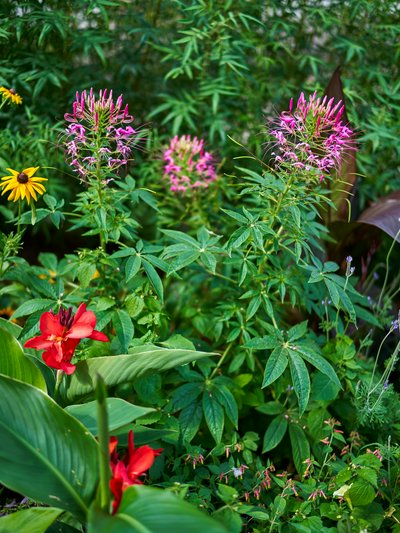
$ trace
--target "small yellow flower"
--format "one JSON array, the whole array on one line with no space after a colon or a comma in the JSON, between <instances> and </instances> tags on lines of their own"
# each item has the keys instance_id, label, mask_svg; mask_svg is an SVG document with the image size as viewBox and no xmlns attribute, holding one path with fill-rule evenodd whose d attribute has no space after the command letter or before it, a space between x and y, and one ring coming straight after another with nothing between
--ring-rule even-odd
<instances>
[{"instance_id":1,"label":"small yellow flower","mask_svg":"<svg viewBox=\"0 0 400 533\"><path fill-rule=\"evenodd\" d=\"M0 94L4 101L10 100L12 104L22 104L22 99L20 95L18 95L14 89L8 89L2 86L0 88Z\"/></svg>"},{"instance_id":2,"label":"small yellow flower","mask_svg":"<svg viewBox=\"0 0 400 533\"><path fill-rule=\"evenodd\" d=\"M3 187L2 195L11 190L11 192L7 199L15 202L21 199L27 198L26 199L29 205L31 197L37 202L37 197L36 193L43 194L46 190L44 186L39 182L47 181L47 178L37 177L33 177L36 172L40 167L29 167L20 172L7 168L11 175L1 178L2 183L0 183L0 187Z\"/></svg>"}]
</instances>

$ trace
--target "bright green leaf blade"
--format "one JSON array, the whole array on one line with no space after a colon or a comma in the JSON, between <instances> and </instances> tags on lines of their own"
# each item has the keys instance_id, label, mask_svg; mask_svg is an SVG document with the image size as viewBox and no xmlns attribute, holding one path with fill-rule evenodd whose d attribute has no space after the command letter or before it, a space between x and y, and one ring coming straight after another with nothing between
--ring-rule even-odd
<instances>
[{"instance_id":1,"label":"bright green leaf blade","mask_svg":"<svg viewBox=\"0 0 400 533\"><path fill-rule=\"evenodd\" d=\"M206 391L203 394L202 403L204 415L207 425L211 433L217 444L219 444L221 440L224 426L224 412L222 406L210 392Z\"/></svg>"},{"instance_id":2,"label":"bright green leaf blade","mask_svg":"<svg viewBox=\"0 0 400 533\"><path fill-rule=\"evenodd\" d=\"M98 357L78 362L74 373L68 379L68 383L62 388L61 393L66 400L71 401L80 396L87 395L94 390L96 373L100 373L108 387L114 386L126 382L130 382L136 377L149 373L159 372L165 370L216 354L190 350L176 349L170 349L154 346L141 346L131 350L129 354L110 357Z\"/></svg>"},{"instance_id":3,"label":"bright green leaf blade","mask_svg":"<svg viewBox=\"0 0 400 533\"><path fill-rule=\"evenodd\" d=\"M320 355L316 352L309 348L300 344L296 346L296 350L295 352L301 355L301 357L311 364L321 372L327 376L336 386L342 389L341 383L340 382L335 371L328 361L327 361Z\"/></svg>"},{"instance_id":4,"label":"bright green leaf blade","mask_svg":"<svg viewBox=\"0 0 400 533\"><path fill-rule=\"evenodd\" d=\"M0 317L0 328L5 330L9 332L13 337L18 338L22 330L22 327L10 321Z\"/></svg>"},{"instance_id":5,"label":"bright green leaf blade","mask_svg":"<svg viewBox=\"0 0 400 533\"><path fill-rule=\"evenodd\" d=\"M302 358L293 350L288 350L289 359L289 363L294 389L298 398L300 414L304 412L308 402L311 388L309 374L306 366Z\"/></svg>"},{"instance_id":6,"label":"bright green leaf blade","mask_svg":"<svg viewBox=\"0 0 400 533\"><path fill-rule=\"evenodd\" d=\"M287 429L288 423L287 419L280 415L273 419L265 433L263 443L263 447L262 452L264 453L269 451L275 448L282 440L285 434Z\"/></svg>"},{"instance_id":7,"label":"bright green leaf blade","mask_svg":"<svg viewBox=\"0 0 400 533\"><path fill-rule=\"evenodd\" d=\"M263 388L269 385L279 378L285 370L288 364L288 359L286 355L286 350L282 350L281 348L275 348L271 354L267 362L264 373L264 377L262 387Z\"/></svg>"},{"instance_id":8,"label":"bright green leaf blade","mask_svg":"<svg viewBox=\"0 0 400 533\"><path fill-rule=\"evenodd\" d=\"M347 493L347 495L351 501L354 506L363 506L368 505L374 500L376 492L374 488L369 482L362 479L357 479L351 486Z\"/></svg>"},{"instance_id":9,"label":"bright green leaf blade","mask_svg":"<svg viewBox=\"0 0 400 533\"><path fill-rule=\"evenodd\" d=\"M154 267L146 260L142 259L142 264L148 278L156 293L163 303L163 286L162 281L160 277Z\"/></svg>"},{"instance_id":10,"label":"bright green leaf blade","mask_svg":"<svg viewBox=\"0 0 400 533\"><path fill-rule=\"evenodd\" d=\"M144 407L134 405L119 398L107 398L106 402L108 415L109 432L111 432L125 425L150 412L156 409ZM97 436L97 402L93 401L85 404L72 405L65 408L67 412L79 420L93 435Z\"/></svg>"},{"instance_id":11,"label":"bright green leaf blade","mask_svg":"<svg viewBox=\"0 0 400 533\"><path fill-rule=\"evenodd\" d=\"M0 450L0 482L12 489L31 498L50 505L56 503L61 508L69 511L81 517L85 516L87 507L92 500L97 487L98 478L97 451L97 443L87 430L75 419L64 411L51 399L41 391L29 385L12 379L6 376L0 375L0 431L2 443Z\"/></svg>"},{"instance_id":12,"label":"bright green leaf blade","mask_svg":"<svg viewBox=\"0 0 400 533\"><path fill-rule=\"evenodd\" d=\"M26 357L20 344L13 336L11 333L0 327L0 373L23 382L33 385L46 392L46 383L44 378L38 367L27 357Z\"/></svg>"},{"instance_id":13,"label":"bright green leaf blade","mask_svg":"<svg viewBox=\"0 0 400 533\"><path fill-rule=\"evenodd\" d=\"M130 317L126 311L122 309L117 309L113 314L113 324L115 328L116 335L123 351L128 351L129 344L133 337L134 333L134 327L132 321Z\"/></svg>"},{"instance_id":14,"label":"bright green leaf blade","mask_svg":"<svg viewBox=\"0 0 400 533\"><path fill-rule=\"evenodd\" d=\"M289 426L289 434L292 448L293 458L294 463L297 470L302 477L307 467L307 466L304 462L305 460L310 458L310 447L306 436L302 428L297 424L291 423Z\"/></svg>"},{"instance_id":15,"label":"bright green leaf blade","mask_svg":"<svg viewBox=\"0 0 400 533\"><path fill-rule=\"evenodd\" d=\"M31 508L18 511L4 517L0 518L0 533L45 533L46 531L59 515L64 512L62 509L50 508L33 507Z\"/></svg>"},{"instance_id":16,"label":"bright green leaf blade","mask_svg":"<svg viewBox=\"0 0 400 533\"><path fill-rule=\"evenodd\" d=\"M128 488L124 493L121 504L116 517L129 516L134 518L145 528L152 533L175 533L179 532L202 533L227 533L227 529L221 524L200 511L195 507L169 492L149 487L136 485Z\"/></svg>"}]
</instances>

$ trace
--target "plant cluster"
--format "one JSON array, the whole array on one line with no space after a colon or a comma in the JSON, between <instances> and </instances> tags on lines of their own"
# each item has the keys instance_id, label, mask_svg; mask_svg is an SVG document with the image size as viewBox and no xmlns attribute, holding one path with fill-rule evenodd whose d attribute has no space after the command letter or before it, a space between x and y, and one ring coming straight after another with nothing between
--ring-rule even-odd
<instances>
[{"instance_id":1,"label":"plant cluster","mask_svg":"<svg viewBox=\"0 0 400 533\"><path fill-rule=\"evenodd\" d=\"M396 99L384 71L374 87L354 94L352 82L365 79L363 29L354 26L357 13L371 14L369 2L338 6L334 15L310 1L304 5L221 0L132 3L124 8L117 2L98 0L85 7L74 1L65 6L28 2L18 10L8 2L2 39L19 34L20 50L0 51L0 117L6 126L0 133L2 179L0 251L0 425L3 443L0 453L1 513L0 530L28 533L33 522L37 532L132 532L137 531L284 532L400 531L400 412L396 377L399 349L399 275L395 268L400 229L398 208L387 197L363 212L358 225L350 223L348 192L354 193L356 157L363 171L390 163L393 124L384 132L369 122L369 111ZM330 66L338 49L345 55L344 73L355 63L356 69L343 88L337 71L324 94L317 77L324 64ZM394 25L386 24L393 4L382 7L373 2L375 19L368 18L369 43L395 33ZM379 186L366 178L362 198L397 189L387 168ZM387 234L379 252L372 240L360 247L348 234L358 231L368 240L374 225ZM23 29L29 23L38 53L33 57ZM144 80L130 92L128 65ZM371 145L371 130L389 143L380 151ZM129 64L126 46L137 39L137 56ZM29 64L35 85L23 91ZM76 50L63 61L64 71L56 61L67 50ZM347 42L337 28L340 15L344 34L353 36ZM262 68L269 72L271 86L262 81ZM108 72L96 73L96 57ZM76 72L75 88L68 85L71 71ZM108 79L117 80L112 88L103 88ZM374 61L383 50L372 48ZM155 93L162 78L164 93Z\"/></svg>"}]
</instances>

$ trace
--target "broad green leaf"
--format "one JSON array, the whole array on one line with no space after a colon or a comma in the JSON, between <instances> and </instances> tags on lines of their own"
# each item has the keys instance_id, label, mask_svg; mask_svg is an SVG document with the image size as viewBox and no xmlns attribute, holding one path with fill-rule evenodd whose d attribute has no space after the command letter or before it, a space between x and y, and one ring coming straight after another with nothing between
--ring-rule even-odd
<instances>
[{"instance_id":1,"label":"broad green leaf","mask_svg":"<svg viewBox=\"0 0 400 533\"><path fill-rule=\"evenodd\" d=\"M313 375L311 391L311 400L327 401L331 401L337 398L340 388L324 374L320 372Z\"/></svg>"},{"instance_id":2,"label":"broad green leaf","mask_svg":"<svg viewBox=\"0 0 400 533\"><path fill-rule=\"evenodd\" d=\"M294 389L298 398L300 414L304 413L306 406L307 406L311 388L309 374L306 366L303 360L297 353L298 352L291 350L288 350L290 371L291 373Z\"/></svg>"},{"instance_id":3,"label":"broad green leaf","mask_svg":"<svg viewBox=\"0 0 400 533\"><path fill-rule=\"evenodd\" d=\"M357 479L351 486L348 491L347 494L351 501L352 505L357 506L365 506L370 504L375 498L375 490L373 486L369 482L362 479Z\"/></svg>"},{"instance_id":4,"label":"broad green leaf","mask_svg":"<svg viewBox=\"0 0 400 533\"><path fill-rule=\"evenodd\" d=\"M205 391L203 394L202 404L203 408L204 416L208 427L217 444L221 441L224 425L224 412L222 407L220 404L210 391Z\"/></svg>"},{"instance_id":5,"label":"broad green leaf","mask_svg":"<svg viewBox=\"0 0 400 533\"><path fill-rule=\"evenodd\" d=\"M44 378L38 367L26 356L19 342L14 338L12 334L7 331L0 326L0 373L23 382L33 385L46 392L46 383Z\"/></svg>"},{"instance_id":6,"label":"broad green leaf","mask_svg":"<svg viewBox=\"0 0 400 533\"><path fill-rule=\"evenodd\" d=\"M108 416L108 421L109 431L111 432L133 421L142 416L155 411L155 409L146 407L137 406L118 398L107 398L106 401ZM93 435L97 436L97 402L93 401L85 404L67 406L65 410L80 421Z\"/></svg>"},{"instance_id":7,"label":"broad green leaf","mask_svg":"<svg viewBox=\"0 0 400 533\"><path fill-rule=\"evenodd\" d=\"M129 257L125 264L125 280L127 284L135 275L136 275L140 268L141 264L141 257L137 254L134 255L130 257Z\"/></svg>"},{"instance_id":8,"label":"broad green leaf","mask_svg":"<svg viewBox=\"0 0 400 533\"><path fill-rule=\"evenodd\" d=\"M289 426L289 433L292 449L293 459L296 469L302 477L307 466L304 462L305 460L310 458L310 448L309 443L305 434L302 428L298 424L292 423Z\"/></svg>"},{"instance_id":9,"label":"broad green leaf","mask_svg":"<svg viewBox=\"0 0 400 533\"><path fill-rule=\"evenodd\" d=\"M256 410L264 414L271 415L275 415L280 414L284 412L284 406L278 402L272 401L260 405L256 407Z\"/></svg>"},{"instance_id":10,"label":"broad green leaf","mask_svg":"<svg viewBox=\"0 0 400 533\"><path fill-rule=\"evenodd\" d=\"M296 348L295 352L300 354L302 358L311 364L321 372L327 376L339 389L343 389L335 371L329 362L324 359L325 358L304 344L299 343L295 348Z\"/></svg>"},{"instance_id":11,"label":"broad green leaf","mask_svg":"<svg viewBox=\"0 0 400 533\"><path fill-rule=\"evenodd\" d=\"M27 509L21 510L0 518L0 529L1 533L45 533L49 527L63 511L62 509L53 508L49 507L45 508L39 507L33 507Z\"/></svg>"},{"instance_id":12,"label":"broad green leaf","mask_svg":"<svg viewBox=\"0 0 400 533\"><path fill-rule=\"evenodd\" d=\"M10 321L0 317L0 328L5 330L9 332L13 337L18 338L22 330L22 327Z\"/></svg>"},{"instance_id":13,"label":"broad green leaf","mask_svg":"<svg viewBox=\"0 0 400 533\"><path fill-rule=\"evenodd\" d=\"M275 448L282 440L287 430L288 422L284 416L280 415L273 419L265 433L263 443L263 447L262 452L264 453L269 451Z\"/></svg>"},{"instance_id":14,"label":"broad green leaf","mask_svg":"<svg viewBox=\"0 0 400 533\"><path fill-rule=\"evenodd\" d=\"M98 357L78 362L76 366L76 371L65 381L64 385L59 391L65 400L71 401L80 396L86 395L94 391L96 373L100 374L108 387L131 381L135 378L145 374L159 372L203 358L216 354L205 352L199 352L191 350L171 349L150 345L136 347L130 350L129 354L112 356Z\"/></svg>"},{"instance_id":15,"label":"broad green leaf","mask_svg":"<svg viewBox=\"0 0 400 533\"><path fill-rule=\"evenodd\" d=\"M181 269L195 262L201 255L199 251L190 251L179 254L178 258L173 261L170 266L168 271L168 275Z\"/></svg>"},{"instance_id":16,"label":"broad green leaf","mask_svg":"<svg viewBox=\"0 0 400 533\"><path fill-rule=\"evenodd\" d=\"M56 503L58 507L67 510L81 518L85 517L87 509L93 498L98 485L98 448L95 439L77 420L64 411L51 399L41 391L31 386L0 374L0 431L2 444L0 448L0 482L10 488L35 500L52 505Z\"/></svg>"},{"instance_id":17,"label":"broad green leaf","mask_svg":"<svg viewBox=\"0 0 400 533\"><path fill-rule=\"evenodd\" d=\"M265 368L263 381L262 388L266 387L272 383L282 375L288 365L287 350L284 350L280 347L276 347L273 351L269 357Z\"/></svg>"},{"instance_id":18,"label":"broad green leaf","mask_svg":"<svg viewBox=\"0 0 400 533\"><path fill-rule=\"evenodd\" d=\"M288 332L288 342L292 342L302 337L306 334L308 327L307 328L308 321L305 321L292 327Z\"/></svg>"},{"instance_id":19,"label":"broad green leaf","mask_svg":"<svg viewBox=\"0 0 400 533\"><path fill-rule=\"evenodd\" d=\"M150 487L136 485L128 488L124 493L119 509L116 515L117 517L126 516L134 517L146 530L152 533L175 533L179 532L202 533L228 533L228 531L223 525L209 517L207 514L200 511L194 506L174 495L169 492Z\"/></svg>"},{"instance_id":20,"label":"broad green leaf","mask_svg":"<svg viewBox=\"0 0 400 533\"><path fill-rule=\"evenodd\" d=\"M238 423L238 407L235 398L229 389L224 385L216 384L212 389L212 393L223 407L229 419L237 429Z\"/></svg>"}]
</instances>

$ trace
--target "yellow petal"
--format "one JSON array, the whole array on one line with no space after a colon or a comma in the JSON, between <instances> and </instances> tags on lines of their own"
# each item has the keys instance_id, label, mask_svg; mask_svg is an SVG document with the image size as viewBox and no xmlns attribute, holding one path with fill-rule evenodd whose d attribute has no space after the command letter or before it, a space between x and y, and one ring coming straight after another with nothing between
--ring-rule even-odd
<instances>
[{"instance_id":1,"label":"yellow petal","mask_svg":"<svg viewBox=\"0 0 400 533\"><path fill-rule=\"evenodd\" d=\"M10 182L6 184L2 184L2 186L6 185L5 186L3 190L3 192L5 192L12 189L18 188L18 184L14 182Z\"/></svg>"},{"instance_id":2,"label":"yellow petal","mask_svg":"<svg viewBox=\"0 0 400 533\"><path fill-rule=\"evenodd\" d=\"M19 172L14 170L10 168L6 168L6 170L7 170L15 177L17 177L19 173Z\"/></svg>"},{"instance_id":3,"label":"yellow petal","mask_svg":"<svg viewBox=\"0 0 400 533\"><path fill-rule=\"evenodd\" d=\"M30 179L40 167L39 166L37 167L30 167L23 170L23 173L27 175Z\"/></svg>"}]
</instances>

